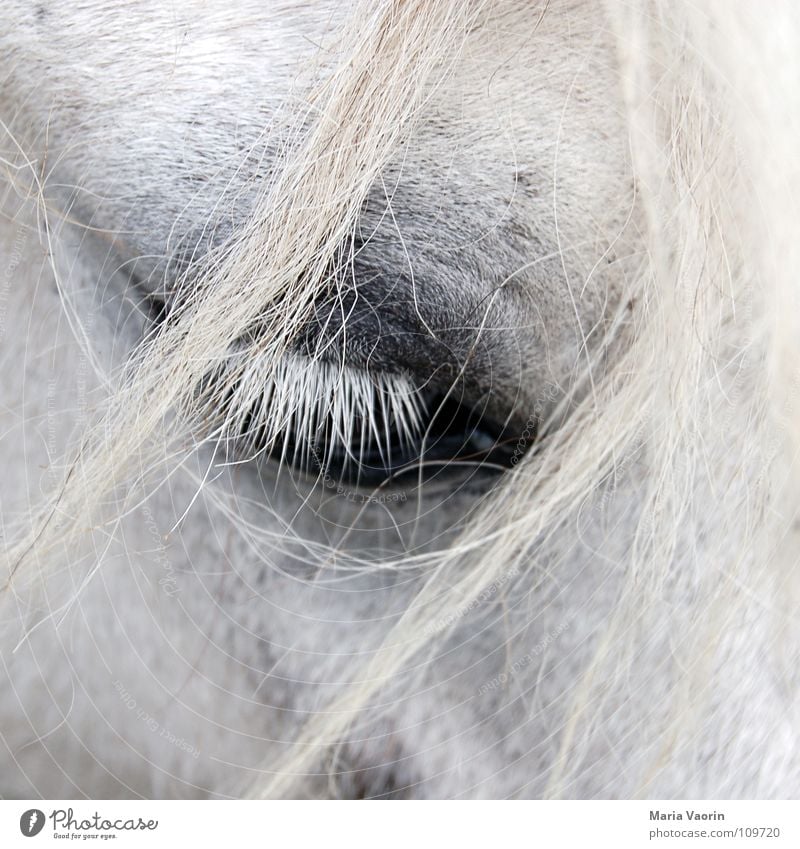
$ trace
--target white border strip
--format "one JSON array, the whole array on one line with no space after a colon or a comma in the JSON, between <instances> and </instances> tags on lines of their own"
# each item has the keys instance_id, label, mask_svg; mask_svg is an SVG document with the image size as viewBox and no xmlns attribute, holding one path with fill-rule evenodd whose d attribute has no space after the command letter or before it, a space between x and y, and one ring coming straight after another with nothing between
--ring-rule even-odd
<instances>
[{"instance_id":1,"label":"white border strip","mask_svg":"<svg viewBox=\"0 0 800 849\"><path fill-rule=\"evenodd\" d=\"M635 849L648 846L783 847L800 847L800 802L666 802L662 801L452 802L360 802L92 801L27 801L0 801L0 847L75 844L164 847L218 846L223 847L346 847L350 849L427 849L431 847L557 847ZM23 828L37 832L30 837L23 834Z\"/></svg>"}]
</instances>

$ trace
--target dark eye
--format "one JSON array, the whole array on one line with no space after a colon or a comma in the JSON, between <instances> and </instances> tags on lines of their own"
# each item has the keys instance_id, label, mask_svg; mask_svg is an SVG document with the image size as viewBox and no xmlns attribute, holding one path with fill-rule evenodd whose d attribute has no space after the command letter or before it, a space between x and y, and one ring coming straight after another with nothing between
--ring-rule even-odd
<instances>
[{"instance_id":1,"label":"dark eye","mask_svg":"<svg viewBox=\"0 0 800 849\"><path fill-rule=\"evenodd\" d=\"M313 478L324 477L350 485L372 487L400 481L409 474L427 479L452 470L477 467L500 469L512 466L512 458L526 447L507 432L503 424L490 420L479 407L462 404L457 397L426 388L417 388L409 375L376 374L294 356L287 358L283 367L259 387L257 373L246 374L230 395L227 405L226 435L250 456L267 456Z\"/></svg>"},{"instance_id":2,"label":"dark eye","mask_svg":"<svg viewBox=\"0 0 800 849\"><path fill-rule=\"evenodd\" d=\"M376 439L371 427L365 424L363 417L356 420L354 431L357 436L346 446L334 441L324 443L317 448L317 455L325 457L324 472L334 478L354 485L375 486L410 475L428 478L469 465L500 468L510 467L516 439L504 438L502 426L486 418L478 409L468 407L451 398L433 392L429 394L423 391L420 425L416 433L409 435L394 421L383 421L383 409L368 411L366 417L374 417L378 425ZM304 470L314 473L314 468Z\"/></svg>"}]
</instances>

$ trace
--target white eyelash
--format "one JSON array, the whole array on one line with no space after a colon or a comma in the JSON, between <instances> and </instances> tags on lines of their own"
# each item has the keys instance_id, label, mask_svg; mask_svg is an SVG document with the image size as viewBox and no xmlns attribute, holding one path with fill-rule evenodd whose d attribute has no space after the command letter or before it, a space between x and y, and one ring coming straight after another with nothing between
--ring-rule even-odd
<instances>
[{"instance_id":1,"label":"white eyelash","mask_svg":"<svg viewBox=\"0 0 800 849\"><path fill-rule=\"evenodd\" d=\"M344 466L351 464L357 469L366 451L377 450L386 468L392 468L392 451L406 451L420 438L425 404L408 375L371 372L288 354L280 359L278 367L270 366L266 358L256 357L246 363L228 392L222 438L238 445L237 453L244 451L248 458L272 453L282 445L281 461L291 462L311 471L325 472L333 455L344 454Z\"/></svg>"}]
</instances>

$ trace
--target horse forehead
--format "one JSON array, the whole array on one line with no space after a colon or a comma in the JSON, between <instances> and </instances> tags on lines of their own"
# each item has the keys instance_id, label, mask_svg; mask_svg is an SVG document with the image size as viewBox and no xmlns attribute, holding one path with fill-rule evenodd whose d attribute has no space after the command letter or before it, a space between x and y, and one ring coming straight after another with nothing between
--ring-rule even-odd
<instances>
[{"instance_id":1,"label":"horse forehead","mask_svg":"<svg viewBox=\"0 0 800 849\"><path fill-rule=\"evenodd\" d=\"M353 0L295 0L266 4L250 0L232 3L221 0L189 0L177 5L148 0L92 0L77 5L44 0L34 5L24 0L8 0L7 29L0 22L0 41L21 49L23 63L47 63L49 77L70 82L70 99L82 98L81 82L94 94L121 83L127 87L120 105L130 109L138 96L148 96L150 108L157 108L159 94L171 99L203 100L217 92L230 96L246 92L256 102L281 93L307 70L313 76L321 67L334 65L342 54L342 32L352 23L358 4ZM540 21L538 9L525 2L499 1L488 25L471 30L458 54L459 76L493 78L491 96L480 105L488 115L509 86L527 95L514 105L525 114L531 91L527 75L534 74L536 100L546 99L560 67L579 96L584 85L571 61L582 62L586 50L611 39L602 27L602 11L584 5L577 16L570 0L548 3L547 15ZM459 105L474 108L476 99ZM60 60L55 66L50 61L56 54Z\"/></svg>"}]
</instances>

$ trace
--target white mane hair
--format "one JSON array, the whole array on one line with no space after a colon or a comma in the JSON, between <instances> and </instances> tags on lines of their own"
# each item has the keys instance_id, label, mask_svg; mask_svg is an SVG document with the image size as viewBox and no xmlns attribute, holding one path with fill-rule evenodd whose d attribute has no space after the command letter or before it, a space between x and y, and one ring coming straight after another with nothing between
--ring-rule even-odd
<instances>
[{"instance_id":1,"label":"white mane hair","mask_svg":"<svg viewBox=\"0 0 800 849\"><path fill-rule=\"evenodd\" d=\"M312 539L290 524L278 534L239 510L224 486L215 494L209 479L275 447L292 420L301 452L324 430L332 452L351 444L353 423L364 430L356 444L373 443L390 452L391 439L358 410L380 406L408 440L424 431L424 404L406 375L367 374L314 357L302 364L291 349L321 293L344 285L356 250L354 232L369 192L410 142L433 92L457 71L470 33L489 25L494 4L443 0L364 0L344 27L330 66L310 69L316 88L299 114L284 116L289 140L244 226L204 257L200 285L180 285L169 319L104 379L107 396L71 443L60 476L26 516L5 516L3 663L9 676L16 652L34 651L39 666L47 662L33 638L75 616L132 514L182 470L253 551L267 545L301 561L310 583L379 574L402 584L402 605L385 630L364 629L363 646L349 652L340 683L316 693L293 728L264 762L250 764L224 792L261 797L325 794L313 780L347 782L349 750L377 736L387 709L484 629L487 611L510 610L504 638L495 648L508 662L493 679L475 671L489 719L505 709L510 679L524 680L528 712L554 710L546 738L513 743L508 766L536 745L547 751L542 773L517 782L520 796L793 796L800 790L798 574L800 328L797 153L800 131L800 18L795 3L775 1L766 14L739 0L702 4L648 0L606 3L619 64L643 248L626 272L620 304L571 385L537 425L536 444L434 542L372 552L366 542L347 549L347 529L327 540ZM31 140L17 130L2 143L9 185L35 202L42 241L56 252L60 229L40 162L28 156ZM561 579L566 539L593 552L591 573ZM533 649L517 623L541 616L551 635ZM539 656L562 666L559 689L536 684ZM88 347L92 336L64 293L65 308ZM547 653L563 639L563 659ZM493 796L491 782L475 793Z\"/></svg>"}]
</instances>

